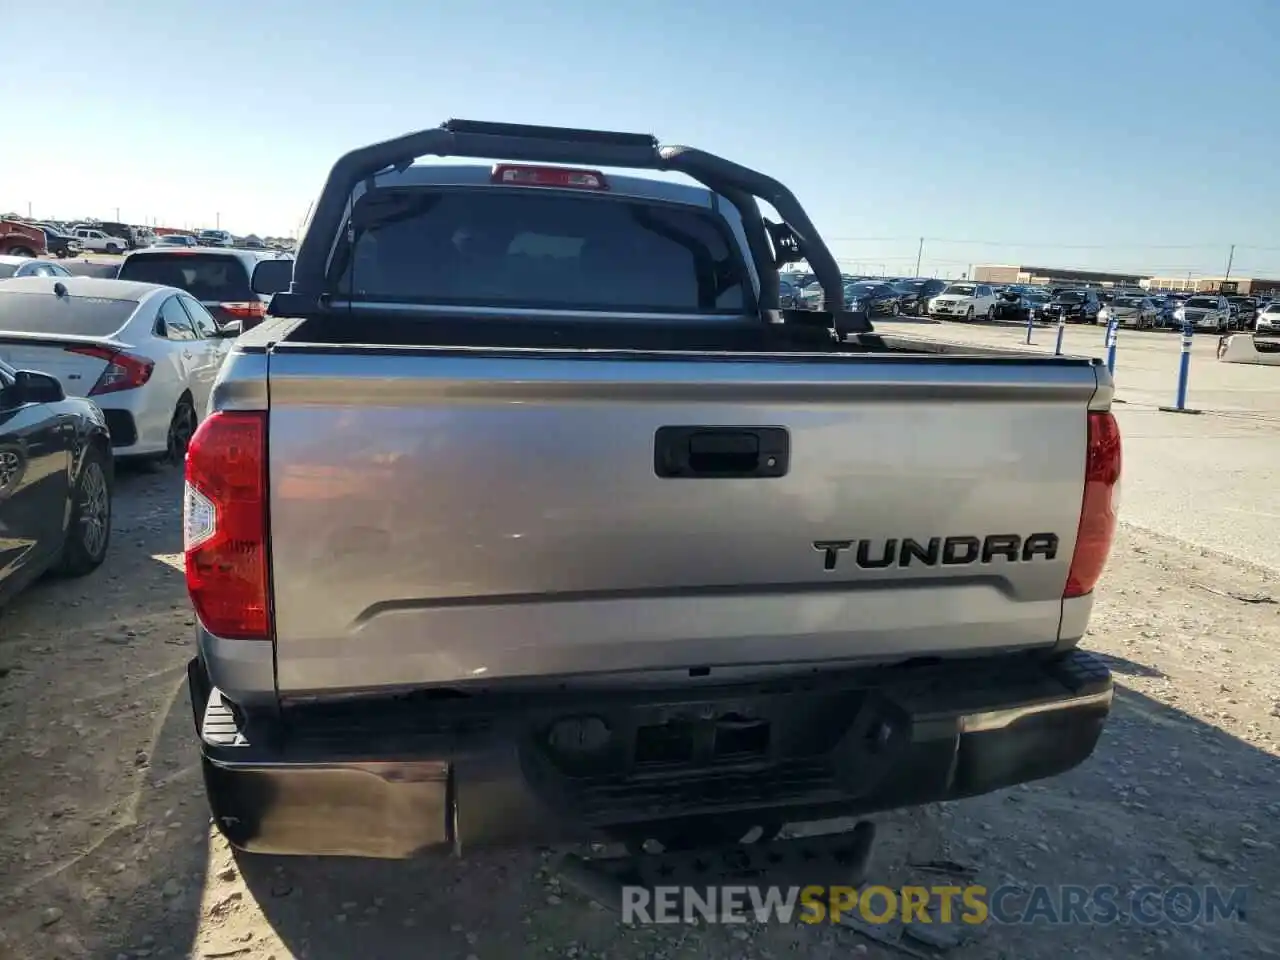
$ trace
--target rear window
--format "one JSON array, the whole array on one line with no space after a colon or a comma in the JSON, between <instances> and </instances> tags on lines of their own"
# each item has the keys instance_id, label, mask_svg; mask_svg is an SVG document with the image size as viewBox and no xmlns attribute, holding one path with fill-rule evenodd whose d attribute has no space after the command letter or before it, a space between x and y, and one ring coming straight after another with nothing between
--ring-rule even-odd
<instances>
[{"instance_id":1,"label":"rear window","mask_svg":"<svg viewBox=\"0 0 1280 960\"><path fill-rule=\"evenodd\" d=\"M360 299L463 305L650 312L742 312L751 301L748 274L722 217L682 205L513 190L432 191L384 190L359 202L353 214L354 246L342 250L335 264L337 289Z\"/></svg>"},{"instance_id":2,"label":"rear window","mask_svg":"<svg viewBox=\"0 0 1280 960\"><path fill-rule=\"evenodd\" d=\"M0 263L0 279L12 277L15 275L19 265L15 264L10 264Z\"/></svg>"},{"instance_id":3,"label":"rear window","mask_svg":"<svg viewBox=\"0 0 1280 960\"><path fill-rule=\"evenodd\" d=\"M104 337L113 334L122 328L137 307L137 301L71 296L58 297L51 293L7 292L0 288L0 333L9 332L56 335L69 334L93 337Z\"/></svg>"},{"instance_id":4,"label":"rear window","mask_svg":"<svg viewBox=\"0 0 1280 960\"><path fill-rule=\"evenodd\" d=\"M251 301L257 299L251 288L249 272L239 258L225 255L197 253L131 255L120 267L119 279L164 285L182 289L200 301L237 302Z\"/></svg>"}]
</instances>

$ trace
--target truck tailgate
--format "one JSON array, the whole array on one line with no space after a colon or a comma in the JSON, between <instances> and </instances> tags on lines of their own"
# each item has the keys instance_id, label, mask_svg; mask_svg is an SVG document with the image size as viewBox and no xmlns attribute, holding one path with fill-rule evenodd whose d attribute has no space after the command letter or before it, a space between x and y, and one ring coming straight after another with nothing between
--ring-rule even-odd
<instances>
[{"instance_id":1,"label":"truck tailgate","mask_svg":"<svg viewBox=\"0 0 1280 960\"><path fill-rule=\"evenodd\" d=\"M281 344L270 355L270 522L278 687L283 695L670 668L689 669L881 660L1055 643L1081 507L1088 410L1098 379L1088 361L933 357L704 358L357 348L321 351ZM655 467L655 440L663 427L708 427L721 440L736 428L779 428L766 437L784 438L784 476L666 477Z\"/></svg>"}]
</instances>

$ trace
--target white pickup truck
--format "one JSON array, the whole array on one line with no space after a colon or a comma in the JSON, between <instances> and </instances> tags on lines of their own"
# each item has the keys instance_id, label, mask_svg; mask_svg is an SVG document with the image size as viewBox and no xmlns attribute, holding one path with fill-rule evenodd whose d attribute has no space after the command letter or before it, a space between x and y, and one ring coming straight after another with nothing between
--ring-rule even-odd
<instances>
[{"instance_id":1,"label":"white pickup truck","mask_svg":"<svg viewBox=\"0 0 1280 960\"><path fill-rule=\"evenodd\" d=\"M83 249L90 251L111 254L120 254L125 252L129 244L122 238L110 235L99 229L79 227L72 230L72 236L79 240Z\"/></svg>"}]
</instances>

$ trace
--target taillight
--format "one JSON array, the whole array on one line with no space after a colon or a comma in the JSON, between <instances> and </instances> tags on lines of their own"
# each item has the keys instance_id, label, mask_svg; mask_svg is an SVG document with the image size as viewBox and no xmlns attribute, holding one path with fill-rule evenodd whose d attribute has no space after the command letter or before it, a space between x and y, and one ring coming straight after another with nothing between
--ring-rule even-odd
<instances>
[{"instance_id":1,"label":"taillight","mask_svg":"<svg viewBox=\"0 0 1280 960\"><path fill-rule=\"evenodd\" d=\"M1084 490L1076 544L1063 597L1069 598L1087 595L1093 590L1104 569L1115 533L1119 503L1122 462L1122 446L1120 430L1114 415L1109 412L1089 412L1088 417L1088 435Z\"/></svg>"},{"instance_id":2,"label":"taillight","mask_svg":"<svg viewBox=\"0 0 1280 960\"><path fill-rule=\"evenodd\" d=\"M556 167L507 164L494 164L491 174L491 182L502 184L595 190L608 190L608 185L602 172L591 170Z\"/></svg>"},{"instance_id":3,"label":"taillight","mask_svg":"<svg viewBox=\"0 0 1280 960\"><path fill-rule=\"evenodd\" d=\"M140 387L148 382L154 369L154 361L125 352L102 346L86 345L65 348L68 352L96 358L105 361L107 365L87 395L91 397Z\"/></svg>"},{"instance_id":4,"label":"taillight","mask_svg":"<svg viewBox=\"0 0 1280 960\"><path fill-rule=\"evenodd\" d=\"M235 317L245 319L251 318L260 320L266 316L266 303L256 300L245 302L228 302L219 304L220 309Z\"/></svg>"},{"instance_id":5,"label":"taillight","mask_svg":"<svg viewBox=\"0 0 1280 960\"><path fill-rule=\"evenodd\" d=\"M270 640L271 636L267 559L266 413L231 411L211 413L199 426L190 440L186 457L184 497L184 546L187 589L199 620L213 635L230 639Z\"/></svg>"}]
</instances>

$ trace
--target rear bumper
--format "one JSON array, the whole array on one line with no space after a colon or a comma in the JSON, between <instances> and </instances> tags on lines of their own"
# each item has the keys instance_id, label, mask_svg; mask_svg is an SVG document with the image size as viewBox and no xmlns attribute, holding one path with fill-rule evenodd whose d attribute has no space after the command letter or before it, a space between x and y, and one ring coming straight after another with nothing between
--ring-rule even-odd
<instances>
[{"instance_id":1,"label":"rear bumper","mask_svg":"<svg viewBox=\"0 0 1280 960\"><path fill-rule=\"evenodd\" d=\"M118 458L145 457L163 453L167 450L167 429L172 410L159 401L156 395L135 391L135 395L128 398L107 396L102 407L110 435L114 456Z\"/></svg>"},{"instance_id":2,"label":"rear bumper","mask_svg":"<svg viewBox=\"0 0 1280 960\"><path fill-rule=\"evenodd\" d=\"M644 836L654 824L703 818L763 825L847 816L974 795L1068 771L1091 755L1111 707L1113 681L1103 661L1080 650L1053 659L1022 654L912 669L865 670L811 681L665 691L525 695L514 700L382 701L299 707L247 718L210 686L199 659L191 661L189 676L207 791L215 820L233 845L252 852L394 858L488 847ZM568 717L599 717L612 735L591 759L554 750L548 730ZM601 728L578 724L567 742L580 746Z\"/></svg>"}]
</instances>

